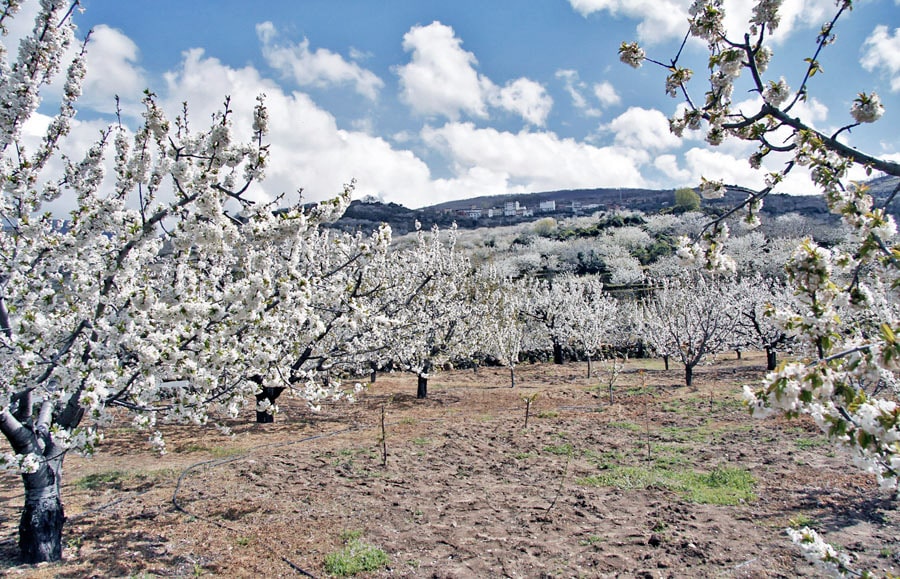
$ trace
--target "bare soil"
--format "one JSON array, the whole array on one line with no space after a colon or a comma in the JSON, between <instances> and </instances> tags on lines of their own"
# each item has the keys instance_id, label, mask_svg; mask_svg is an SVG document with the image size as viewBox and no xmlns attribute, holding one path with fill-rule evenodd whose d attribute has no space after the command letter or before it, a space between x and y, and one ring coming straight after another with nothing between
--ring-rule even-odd
<instances>
[{"instance_id":1,"label":"bare soil","mask_svg":"<svg viewBox=\"0 0 900 579\"><path fill-rule=\"evenodd\" d=\"M833 449L807 420L752 419L740 403L740 388L763 377L765 356L747 353L740 362L733 356L696 370L694 388L684 388L680 366L666 372L656 360L632 360L616 382L612 404L600 376L587 380L585 363L520 365L514 390L504 368L445 371L431 378L427 400L415 400L415 377L400 374L380 375L356 403L333 403L314 415L301 402L282 398L275 424L254 424L252 415L232 423L233 437L211 427L167 426L168 455L154 455L141 432L112 429L95 458L67 457L63 488L67 516L63 562L29 567L16 562L16 530L23 495L17 477L0 477L0 574L38 578L184 576L257 577L326 576L324 557L342 547L342 534L354 531L389 555L389 565L364 577L820 577L783 533L786 526L810 524L855 558L857 566L880 573L900 574L900 512L869 476L849 467L844 451ZM754 479L752 495L717 505L657 479L641 481L640 473L712 472L718 469L747 469ZM536 394L526 428L524 398ZM383 466L382 409L385 423L387 457Z\"/></svg>"}]
</instances>

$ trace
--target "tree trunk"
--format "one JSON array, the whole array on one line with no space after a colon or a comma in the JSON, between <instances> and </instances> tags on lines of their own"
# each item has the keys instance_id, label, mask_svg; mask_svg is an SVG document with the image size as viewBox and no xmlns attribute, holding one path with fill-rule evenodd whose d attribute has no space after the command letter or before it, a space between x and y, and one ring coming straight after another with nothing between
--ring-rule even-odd
<instances>
[{"instance_id":1,"label":"tree trunk","mask_svg":"<svg viewBox=\"0 0 900 579\"><path fill-rule=\"evenodd\" d=\"M377 372L378 368L376 363L372 362L371 365L370 383L374 384L375 383L376 383L377 376Z\"/></svg>"},{"instance_id":2,"label":"tree trunk","mask_svg":"<svg viewBox=\"0 0 900 579\"><path fill-rule=\"evenodd\" d=\"M587 378L590 379L592 378L593 370L592 357L588 353L587 358L587 362L588 366L587 373Z\"/></svg>"},{"instance_id":3,"label":"tree trunk","mask_svg":"<svg viewBox=\"0 0 900 579\"><path fill-rule=\"evenodd\" d=\"M669 355L664 355L663 357L665 370L668 371L669 369Z\"/></svg>"},{"instance_id":4,"label":"tree trunk","mask_svg":"<svg viewBox=\"0 0 900 579\"><path fill-rule=\"evenodd\" d=\"M417 389L417 399L425 399L427 396L427 385L428 379L427 375L418 374Z\"/></svg>"},{"instance_id":5,"label":"tree trunk","mask_svg":"<svg viewBox=\"0 0 900 579\"><path fill-rule=\"evenodd\" d=\"M771 348L766 350L767 368L768 371L772 371L776 369L777 365L777 351Z\"/></svg>"},{"instance_id":6,"label":"tree trunk","mask_svg":"<svg viewBox=\"0 0 900 579\"><path fill-rule=\"evenodd\" d=\"M685 382L686 386L691 387L693 379L693 365L685 365Z\"/></svg>"},{"instance_id":7,"label":"tree trunk","mask_svg":"<svg viewBox=\"0 0 900 579\"><path fill-rule=\"evenodd\" d=\"M22 559L26 563L31 564L61 560L62 550L62 530L65 519L63 505L60 496L59 480L62 463L62 455L58 458L48 460L34 473L22 475L25 491L25 503L19 527L19 543Z\"/></svg>"},{"instance_id":8,"label":"tree trunk","mask_svg":"<svg viewBox=\"0 0 900 579\"><path fill-rule=\"evenodd\" d=\"M273 405L277 399L282 393L286 387L263 387L261 392L255 396L258 403L267 400ZM267 412L261 412L257 410L256 415L257 418L256 423L274 423L274 414Z\"/></svg>"},{"instance_id":9,"label":"tree trunk","mask_svg":"<svg viewBox=\"0 0 900 579\"><path fill-rule=\"evenodd\" d=\"M514 366L510 366L510 368L511 388L515 388L515 368Z\"/></svg>"},{"instance_id":10,"label":"tree trunk","mask_svg":"<svg viewBox=\"0 0 900 579\"><path fill-rule=\"evenodd\" d=\"M563 354L563 349L561 344L554 340L553 345L553 359L555 365L560 365L564 363Z\"/></svg>"},{"instance_id":11,"label":"tree trunk","mask_svg":"<svg viewBox=\"0 0 900 579\"><path fill-rule=\"evenodd\" d=\"M636 357L639 359L643 359L645 356L645 349L644 344L642 340L637 341L637 348Z\"/></svg>"},{"instance_id":12,"label":"tree trunk","mask_svg":"<svg viewBox=\"0 0 900 579\"><path fill-rule=\"evenodd\" d=\"M735 351L737 356L737 360L741 360L742 358L742 352L740 349L736 349Z\"/></svg>"}]
</instances>

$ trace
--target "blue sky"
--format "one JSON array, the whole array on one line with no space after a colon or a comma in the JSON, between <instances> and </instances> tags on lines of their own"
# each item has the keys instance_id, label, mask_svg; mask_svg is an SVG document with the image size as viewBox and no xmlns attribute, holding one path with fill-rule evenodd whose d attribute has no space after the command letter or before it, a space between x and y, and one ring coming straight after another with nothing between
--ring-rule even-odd
<instances>
[{"instance_id":1,"label":"blue sky","mask_svg":"<svg viewBox=\"0 0 900 579\"><path fill-rule=\"evenodd\" d=\"M636 71L618 62L617 49L622 40L639 40L653 58L668 60L676 51L685 30L689 0L265 0L82 0L84 11L76 20L82 32L93 28L88 79L80 109L82 136L73 135L73 148L110 120L116 93L122 98L125 114L137 118L142 90L152 89L174 117L186 100L196 127L230 95L237 129L247 128L256 94L266 93L272 119L272 164L259 196L304 188L308 201L334 196L351 177L357 180L357 192L414 207L470 196L591 187L673 187L697 185L701 175L755 187L765 173L751 170L746 160L753 148L733 141L712 149L699 133L678 138L668 133L666 120L680 103L664 94L664 70L648 65ZM887 110L880 123L855 129L847 141L867 152L900 160L900 0L857 0L855 9L838 24L837 40L821 57L824 73L811 84L812 100L797 112L823 131L833 130L850 121L849 106L858 91L878 92ZM819 28L835 11L833 0L785 0L769 78L798 85ZM704 45L692 42L685 53L696 72L692 93L702 100L705 64ZM753 2L725 0L730 31L745 22ZM784 192L809 193L813 191L800 173L781 186ZM772 159L770 170L784 161Z\"/></svg>"}]
</instances>

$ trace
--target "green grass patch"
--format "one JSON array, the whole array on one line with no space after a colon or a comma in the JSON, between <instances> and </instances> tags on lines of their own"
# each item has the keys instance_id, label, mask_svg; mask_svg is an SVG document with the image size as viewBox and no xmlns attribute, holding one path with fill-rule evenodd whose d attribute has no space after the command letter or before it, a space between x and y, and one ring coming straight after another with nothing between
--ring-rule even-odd
<instances>
[{"instance_id":1,"label":"green grass patch","mask_svg":"<svg viewBox=\"0 0 900 579\"><path fill-rule=\"evenodd\" d=\"M382 549L361 540L362 531L345 531L341 533L341 538L345 545L342 549L325 555L324 566L327 573L336 576L350 576L365 572L376 571L388 565L390 560L386 553Z\"/></svg>"},{"instance_id":2,"label":"green grass patch","mask_svg":"<svg viewBox=\"0 0 900 579\"><path fill-rule=\"evenodd\" d=\"M544 447L541 451L556 455L569 456L573 455L574 451L574 447L568 443L557 445L549 445Z\"/></svg>"},{"instance_id":3,"label":"green grass patch","mask_svg":"<svg viewBox=\"0 0 900 579\"><path fill-rule=\"evenodd\" d=\"M115 470L87 475L73 482L76 488L83 490L89 490L93 491L108 488L120 488L122 484L128 475L123 471Z\"/></svg>"},{"instance_id":4,"label":"green grass patch","mask_svg":"<svg viewBox=\"0 0 900 579\"><path fill-rule=\"evenodd\" d=\"M548 410L546 411L542 411L536 414L535 416L542 419L551 418L555 418L559 416L559 413L556 411Z\"/></svg>"},{"instance_id":5,"label":"green grass patch","mask_svg":"<svg viewBox=\"0 0 900 579\"><path fill-rule=\"evenodd\" d=\"M523 460L533 457L532 453L528 452L518 452L513 454L513 458L517 459L518 460Z\"/></svg>"},{"instance_id":6,"label":"green grass patch","mask_svg":"<svg viewBox=\"0 0 900 579\"><path fill-rule=\"evenodd\" d=\"M635 423L628 421L614 421L608 423L608 427L626 430L635 432L639 432L642 430L641 426Z\"/></svg>"},{"instance_id":7,"label":"green grass patch","mask_svg":"<svg viewBox=\"0 0 900 579\"><path fill-rule=\"evenodd\" d=\"M656 466L615 466L595 475L576 479L577 484L588 486L613 487L625 490L639 490L649 488L654 486L671 489L680 493L687 499L697 503L721 505L736 505L743 501L750 501L756 499L753 491L755 481L748 471L744 469L729 467L718 467L709 472L663 468Z\"/></svg>"},{"instance_id":8,"label":"green grass patch","mask_svg":"<svg viewBox=\"0 0 900 579\"><path fill-rule=\"evenodd\" d=\"M818 526L818 522L815 518L805 514L806 513L799 513L788 520L788 527L795 529L799 529L803 527L814 527Z\"/></svg>"},{"instance_id":9,"label":"green grass patch","mask_svg":"<svg viewBox=\"0 0 900 579\"><path fill-rule=\"evenodd\" d=\"M812 438L799 438L794 441L795 445L800 449L809 449L821 447L827 445L828 443L826 439L822 437L814 437Z\"/></svg>"}]
</instances>

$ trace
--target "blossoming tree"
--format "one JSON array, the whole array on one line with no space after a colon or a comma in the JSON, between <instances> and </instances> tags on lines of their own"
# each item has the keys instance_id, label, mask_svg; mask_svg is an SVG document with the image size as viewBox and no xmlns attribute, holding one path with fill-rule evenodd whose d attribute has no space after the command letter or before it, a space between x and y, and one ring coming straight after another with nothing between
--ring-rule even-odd
<instances>
[{"instance_id":1,"label":"blossoming tree","mask_svg":"<svg viewBox=\"0 0 900 579\"><path fill-rule=\"evenodd\" d=\"M864 186L850 183L848 177L854 166L900 178L900 163L854 148L844 140L849 131L880 120L885 109L875 92L860 92L851 105L848 123L828 134L797 117L795 108L811 94L810 78L824 74L820 59L836 40L835 30L841 18L854 7L852 0L837 0L833 17L822 26L813 51L798 74L798 83L792 89L784 78L767 79L765 74L772 55L771 39L780 22L781 0L755 1L747 32L739 36L725 34L723 0L696 0L691 4L688 35L708 42L709 87L701 101L695 99L688 84L694 72L683 64L681 51L668 64L648 58L639 44L624 42L619 50L622 61L636 67L647 61L667 69L665 92L683 99L686 106L669 121L672 131L680 135L686 128L705 131L707 141L715 145L730 137L757 145L748 162L757 169L768 159L783 158L783 168L770 172L761 190L733 187L749 193L745 202L733 210L746 209L748 222L755 225L763 198L791 172L805 167L811 180L820 188L829 207L853 230L856 241L851 251L829 250L808 239L797 247L787 268L800 308L779 312L785 329L808 348L809 357L785 365L768 375L761 388L747 388L746 396L754 414L762 416L774 413L810 414L835 443L849 448L856 464L875 474L885 487L896 490L900 485L900 406L895 395L873 396L881 382L896 383L900 362L900 323L895 310L885 309L874 332L849 331L838 312L841 307L864 309L873 306L873 289L860 272L874 270L888 296L887 303L897 303L900 284L900 246L896 239L896 224L885 208L900 191L900 183L879 207ZM722 219L712 222L700 241L682 240L683 253L715 267L723 261L722 246L728 234ZM813 559L843 574L843 564L819 547L822 543L814 532L807 530L791 535ZM757 98L752 107L732 103L732 92L740 76ZM706 195L722 195L725 185L718 181L704 180L700 188Z\"/></svg>"},{"instance_id":2,"label":"blossoming tree","mask_svg":"<svg viewBox=\"0 0 900 579\"><path fill-rule=\"evenodd\" d=\"M82 53L66 69L60 107L39 144L30 148L22 129L40 106L42 89L63 65L63 55L74 39L68 0L43 0L32 33L23 40L13 61L0 43L0 222L0 429L12 451L0 454L1 465L21 474L25 492L19 543L25 562L59 560L64 512L60 493L62 464L68 451L92 453L102 437L102 427L123 419L150 431L153 444L164 445L155 425L168 422L201 424L217 413L234 414L265 385L289 385L296 359L275 346L298 324L318 324L309 300L317 279L293 265L316 248L319 223L337 216L349 200L349 190L335 201L310 210L298 204L276 213L276 203L254 203L248 199L252 184L262 178L269 152L264 141L268 120L261 98L256 106L250 141L234 141L228 101L206 131L190 131L185 115L171 123L148 92L142 124L131 134L123 126L111 126L81 160L63 159L64 170L60 176L49 169L71 127L85 69ZM74 208L65 228L56 227L44 207L62 197ZM0 29L16 14L18 3L8 0L0 4ZM104 180L104 155L112 146L114 175ZM299 392L311 400L332 394L325 386Z\"/></svg>"},{"instance_id":3,"label":"blossoming tree","mask_svg":"<svg viewBox=\"0 0 900 579\"><path fill-rule=\"evenodd\" d=\"M410 248L392 252L389 266L394 282L383 298L381 309L390 321L389 327L380 337L381 345L378 349L381 362L390 362L417 375L417 398L426 398L428 380L432 371L445 363L474 353L478 346L474 328L478 322L469 308L473 293L473 272L468 259L456 248L457 234L455 226L443 235L436 226L429 234L420 229L416 233L415 244Z\"/></svg>"},{"instance_id":4,"label":"blossoming tree","mask_svg":"<svg viewBox=\"0 0 900 579\"><path fill-rule=\"evenodd\" d=\"M728 349L733 342L738 313L734 307L733 284L697 273L689 276L663 280L644 304L642 320L642 330L649 344L658 353L677 357L684 364L685 386L693 386L693 369L708 356Z\"/></svg>"}]
</instances>

